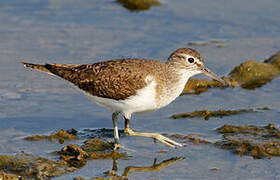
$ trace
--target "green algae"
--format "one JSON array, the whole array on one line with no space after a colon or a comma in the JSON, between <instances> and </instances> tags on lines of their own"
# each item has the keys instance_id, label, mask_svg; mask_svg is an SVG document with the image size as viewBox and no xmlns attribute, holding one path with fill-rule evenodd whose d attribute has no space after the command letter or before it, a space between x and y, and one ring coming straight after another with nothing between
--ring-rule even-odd
<instances>
[{"instance_id":1,"label":"green algae","mask_svg":"<svg viewBox=\"0 0 280 180\"><path fill-rule=\"evenodd\" d=\"M227 124L217 129L219 133L223 134L223 140L219 141L215 143L220 148L229 150L241 156L245 155L249 155L255 158L270 158L273 156L280 156L280 129L275 128L275 124L269 124L266 126L261 126L261 127L249 125L247 126L235 126Z\"/></svg>"},{"instance_id":2,"label":"green algae","mask_svg":"<svg viewBox=\"0 0 280 180\"><path fill-rule=\"evenodd\" d=\"M176 119L181 118L188 118L201 117L205 119L205 120L209 120L212 117L219 117L235 115L245 113L259 112L262 110L269 110L268 106L263 108L257 108L256 110L252 109L248 109L230 110L221 110L213 111L205 110L189 112L176 114L175 114L170 117Z\"/></svg>"},{"instance_id":3,"label":"green algae","mask_svg":"<svg viewBox=\"0 0 280 180\"><path fill-rule=\"evenodd\" d=\"M46 139L52 141L57 141L61 143L62 145L66 139L67 140L69 141L72 140L78 140L79 138L76 134L77 131L73 129L69 132L66 131L62 129L60 130L56 133L54 133L50 135L37 135L26 137L25 136L24 140L33 141L37 141Z\"/></svg>"},{"instance_id":4,"label":"green algae","mask_svg":"<svg viewBox=\"0 0 280 180\"><path fill-rule=\"evenodd\" d=\"M162 4L159 1L155 0L116 0L116 2L120 4L127 9L131 11L142 11L150 9L153 6L157 6Z\"/></svg>"}]
</instances>

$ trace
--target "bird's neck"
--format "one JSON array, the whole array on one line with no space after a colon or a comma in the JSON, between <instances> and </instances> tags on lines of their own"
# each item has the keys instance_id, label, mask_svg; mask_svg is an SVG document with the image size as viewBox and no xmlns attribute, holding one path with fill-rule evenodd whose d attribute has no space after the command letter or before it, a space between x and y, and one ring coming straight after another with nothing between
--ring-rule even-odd
<instances>
[{"instance_id":1,"label":"bird's neck","mask_svg":"<svg viewBox=\"0 0 280 180\"><path fill-rule=\"evenodd\" d=\"M167 105L177 97L181 94L188 80L192 75L185 70L183 69L176 69L168 68L166 71L166 80L162 89L160 93L160 96L158 96L158 102L159 102L158 106L159 108Z\"/></svg>"}]
</instances>

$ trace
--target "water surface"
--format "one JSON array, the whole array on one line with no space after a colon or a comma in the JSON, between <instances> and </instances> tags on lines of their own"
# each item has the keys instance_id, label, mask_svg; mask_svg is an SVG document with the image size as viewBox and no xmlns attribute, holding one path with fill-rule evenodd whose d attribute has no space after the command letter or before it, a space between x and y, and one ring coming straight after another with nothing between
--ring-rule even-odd
<instances>
[{"instance_id":1,"label":"water surface","mask_svg":"<svg viewBox=\"0 0 280 180\"><path fill-rule=\"evenodd\" d=\"M206 42L217 39L223 41L218 48L216 44L195 47L204 58L206 65L213 71L220 75L225 75L242 62L249 60L255 60L262 61L280 50L280 30L279 11L280 5L277 0L259 1L240 0L229 2L221 0L215 0L210 3L205 1L163 0L161 6L153 7L149 11L131 12L111 0L98 1L94 0L69 0L65 1L49 0L41 1L1 0L0 5L0 138L1 145L0 153L7 154L23 151L55 159L48 152L60 149L60 145L50 142L27 142L20 139L24 136L34 134L46 134L61 129L112 128L111 112L88 101L83 95L76 92L65 82L42 73L25 69L20 62L24 60L36 63L50 62L75 64L96 62L108 59L131 57L153 58L164 62L172 51L180 47L187 47L188 42ZM280 104L279 97L280 81L279 77L271 82L253 91L238 88L221 90L217 89L212 89L200 95L181 96L168 106L158 111L148 114L134 115L131 121L131 125L134 129L147 132L176 133L187 135L192 133L204 135L206 139L212 142L221 139L221 135L217 134L215 129L225 124L246 125L266 125L271 122L279 126L279 110ZM155 143L150 139L138 137L121 137L121 143L130 149L126 152L132 157L128 160L122 159L118 160L118 171L121 175L126 166L152 166L155 157L158 162L175 157L185 157L185 160L179 161L157 173L151 172L134 172L129 175L130 179L255 179L279 179L279 158L255 160L251 157L247 156L240 157L229 152L218 148L211 144L199 145L189 144L184 148L172 149L159 143ZM272 110L262 113L254 113L218 118L211 118L208 122L201 118L173 120L170 116L176 113L207 109L213 110L226 109L260 108L268 105ZM54 179L70 179L77 176L91 177L104 176L103 172L112 169L113 160L92 160L81 170L61 176ZM119 119L119 127L123 129L123 119ZM159 153L160 149L167 153Z\"/></svg>"}]
</instances>

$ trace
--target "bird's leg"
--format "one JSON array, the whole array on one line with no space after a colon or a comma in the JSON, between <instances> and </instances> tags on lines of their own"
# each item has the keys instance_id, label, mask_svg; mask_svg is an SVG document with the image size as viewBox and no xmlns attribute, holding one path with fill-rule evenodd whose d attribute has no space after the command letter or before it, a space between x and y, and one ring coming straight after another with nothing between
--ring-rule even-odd
<instances>
[{"instance_id":1,"label":"bird's leg","mask_svg":"<svg viewBox=\"0 0 280 180\"><path fill-rule=\"evenodd\" d=\"M115 150L119 149L120 145L119 141L119 137L117 123L118 116L119 112L115 112L112 114L112 118L114 129L114 150Z\"/></svg>"},{"instance_id":2,"label":"bird's leg","mask_svg":"<svg viewBox=\"0 0 280 180\"><path fill-rule=\"evenodd\" d=\"M126 135L131 136L138 136L149 137L157 140L171 147L175 148L175 146L183 147L182 146L182 144L176 142L158 133L148 133L138 132L131 129L130 130L129 124L129 120L131 119L124 117L125 121L125 127L124 131Z\"/></svg>"}]
</instances>

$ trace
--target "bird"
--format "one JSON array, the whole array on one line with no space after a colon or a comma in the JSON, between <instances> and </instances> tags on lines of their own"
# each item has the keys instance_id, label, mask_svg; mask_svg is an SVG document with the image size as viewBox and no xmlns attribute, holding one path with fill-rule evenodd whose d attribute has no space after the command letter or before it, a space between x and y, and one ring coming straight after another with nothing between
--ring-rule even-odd
<instances>
[{"instance_id":1,"label":"bird","mask_svg":"<svg viewBox=\"0 0 280 180\"><path fill-rule=\"evenodd\" d=\"M203 59L197 51L191 48L178 48L168 58L166 62L148 59L134 58L129 58L110 60L98 62L91 64L59 64L53 63L37 64L22 62L26 67L53 75L63 79L67 81L87 96L98 105L105 107L113 111L112 118L114 133L114 149L118 149L122 147L120 143L117 122L119 113L124 117L124 131L127 136L140 136L152 138L161 142L170 147L182 147L183 145L159 133L149 133L136 131L130 128L130 120L133 113L143 113L155 111L169 104L181 94L189 78L198 74L203 74L225 85L228 84L204 65Z\"/></svg>"}]
</instances>

